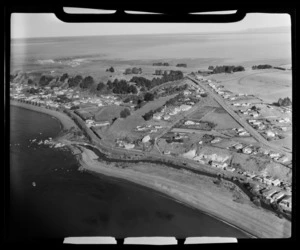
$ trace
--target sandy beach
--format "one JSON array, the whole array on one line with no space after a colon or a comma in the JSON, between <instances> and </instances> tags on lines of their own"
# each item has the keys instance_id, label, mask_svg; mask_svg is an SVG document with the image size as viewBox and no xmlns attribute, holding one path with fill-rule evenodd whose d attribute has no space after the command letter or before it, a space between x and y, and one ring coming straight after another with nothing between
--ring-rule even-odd
<instances>
[{"instance_id":1,"label":"sandy beach","mask_svg":"<svg viewBox=\"0 0 300 250\"><path fill-rule=\"evenodd\" d=\"M74 122L73 120L63 113L53 110L47 109L43 107L36 106L29 104L19 102L10 100L10 105L11 105L27 109L38 112L42 113L47 114L57 119L60 123L63 129L70 129L71 127L75 127L76 129L77 125Z\"/></svg>"},{"instance_id":2,"label":"sandy beach","mask_svg":"<svg viewBox=\"0 0 300 250\"><path fill-rule=\"evenodd\" d=\"M114 164L108 164L98 161L96 155L91 151L85 148L81 148L83 151L79 160L83 169L95 172L109 176L124 179L158 191L168 195L174 199L213 216L221 220L239 228L249 233L249 237L253 236L264 238L286 238L291 236L291 223L285 219L281 219L271 212L257 207L245 197L242 196L241 203L233 201L236 193L221 185L217 185L213 183L214 179L207 177L188 174L168 168L163 166L151 164L136 164L121 168L115 167Z\"/></svg>"}]
</instances>

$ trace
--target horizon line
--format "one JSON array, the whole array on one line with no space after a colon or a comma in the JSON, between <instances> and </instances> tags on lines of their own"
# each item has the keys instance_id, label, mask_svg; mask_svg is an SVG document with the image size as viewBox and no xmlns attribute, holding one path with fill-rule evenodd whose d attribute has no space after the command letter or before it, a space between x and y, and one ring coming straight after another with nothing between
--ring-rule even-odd
<instances>
[{"instance_id":1,"label":"horizon line","mask_svg":"<svg viewBox=\"0 0 300 250\"><path fill-rule=\"evenodd\" d=\"M57 38L68 38L89 37L98 37L103 36L107 37L112 36L129 36L150 35L178 35L187 35L216 34L225 34L238 33L242 33L247 31L254 32L258 30L268 29L287 28L291 28L291 25L287 26L279 26L267 27L253 28L249 28L241 30L229 31L216 31L208 32L210 31L200 32L193 32L173 33L146 33L126 34L107 34L87 35L80 35L60 36L51 36L31 37L11 37L12 40L17 39L36 39ZM281 31L271 31L271 33L279 33L283 31Z\"/></svg>"}]
</instances>

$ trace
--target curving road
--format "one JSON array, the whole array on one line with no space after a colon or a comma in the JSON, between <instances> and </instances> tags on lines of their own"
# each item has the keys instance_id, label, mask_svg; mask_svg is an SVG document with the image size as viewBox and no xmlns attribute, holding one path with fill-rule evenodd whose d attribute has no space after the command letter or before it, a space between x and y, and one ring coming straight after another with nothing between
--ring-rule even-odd
<instances>
[{"instance_id":1,"label":"curving road","mask_svg":"<svg viewBox=\"0 0 300 250\"><path fill-rule=\"evenodd\" d=\"M202 82L197 80L194 77L186 76L195 83L200 86L212 96L219 104L221 106L243 127L259 142L275 151L279 152L283 154L290 154L292 150L288 150L279 145L273 144L272 144L268 141L262 136L251 126L243 119L234 112L229 105L227 105L223 99L219 95L215 93L206 85Z\"/></svg>"}]
</instances>

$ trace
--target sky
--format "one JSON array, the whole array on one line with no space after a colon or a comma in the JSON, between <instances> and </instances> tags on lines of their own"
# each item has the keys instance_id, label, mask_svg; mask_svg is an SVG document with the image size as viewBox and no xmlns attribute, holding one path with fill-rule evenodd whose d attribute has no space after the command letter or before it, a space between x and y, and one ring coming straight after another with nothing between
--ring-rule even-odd
<instances>
[{"instance_id":1,"label":"sky","mask_svg":"<svg viewBox=\"0 0 300 250\"><path fill-rule=\"evenodd\" d=\"M184 33L230 32L241 31L249 29L253 29L271 27L291 26L290 16L287 14L271 14L253 13L247 14L243 20L233 23L182 23L66 23L61 21L53 14L46 13L42 14L32 13L13 13L11 17L11 38L18 38L45 37L74 36L87 36L110 35L148 34L161 34Z\"/></svg>"}]
</instances>

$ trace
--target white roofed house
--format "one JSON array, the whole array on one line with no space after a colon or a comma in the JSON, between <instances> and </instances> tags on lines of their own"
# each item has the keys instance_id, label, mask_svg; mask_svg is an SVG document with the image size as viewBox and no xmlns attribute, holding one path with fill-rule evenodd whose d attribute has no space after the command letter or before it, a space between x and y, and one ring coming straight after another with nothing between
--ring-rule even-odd
<instances>
[{"instance_id":1,"label":"white roofed house","mask_svg":"<svg viewBox=\"0 0 300 250\"><path fill-rule=\"evenodd\" d=\"M184 124L187 125L194 125L196 123L193 121L188 120L187 122L186 120Z\"/></svg>"},{"instance_id":2,"label":"white roofed house","mask_svg":"<svg viewBox=\"0 0 300 250\"><path fill-rule=\"evenodd\" d=\"M142 140L143 143L146 143L150 141L151 137L148 135L146 135Z\"/></svg>"},{"instance_id":3,"label":"white roofed house","mask_svg":"<svg viewBox=\"0 0 300 250\"><path fill-rule=\"evenodd\" d=\"M243 148L243 153L247 154L251 154L252 153L252 149L250 147L247 147Z\"/></svg>"},{"instance_id":4,"label":"white roofed house","mask_svg":"<svg viewBox=\"0 0 300 250\"><path fill-rule=\"evenodd\" d=\"M183 111L187 111L192 108L192 106L183 104L183 105L180 106L180 110Z\"/></svg>"},{"instance_id":5,"label":"white roofed house","mask_svg":"<svg viewBox=\"0 0 300 250\"><path fill-rule=\"evenodd\" d=\"M281 207L283 210L291 212L292 207L292 203L291 196L287 196L289 197L286 197L283 199L278 203Z\"/></svg>"},{"instance_id":6,"label":"white roofed house","mask_svg":"<svg viewBox=\"0 0 300 250\"><path fill-rule=\"evenodd\" d=\"M214 161L212 161L211 164L212 167L221 168L219 169L224 169L229 165L226 163L222 163Z\"/></svg>"},{"instance_id":7,"label":"white roofed house","mask_svg":"<svg viewBox=\"0 0 300 250\"><path fill-rule=\"evenodd\" d=\"M275 133L273 131L269 130L265 132L268 137L274 137L275 135Z\"/></svg>"},{"instance_id":8,"label":"white roofed house","mask_svg":"<svg viewBox=\"0 0 300 250\"><path fill-rule=\"evenodd\" d=\"M284 193L280 191L274 194L270 197L270 201L272 202L276 201L275 202L281 198L285 196L285 193Z\"/></svg>"},{"instance_id":9,"label":"white roofed house","mask_svg":"<svg viewBox=\"0 0 300 250\"><path fill-rule=\"evenodd\" d=\"M163 113L156 113L153 115L153 119L156 120L161 120L162 114Z\"/></svg>"}]
</instances>

